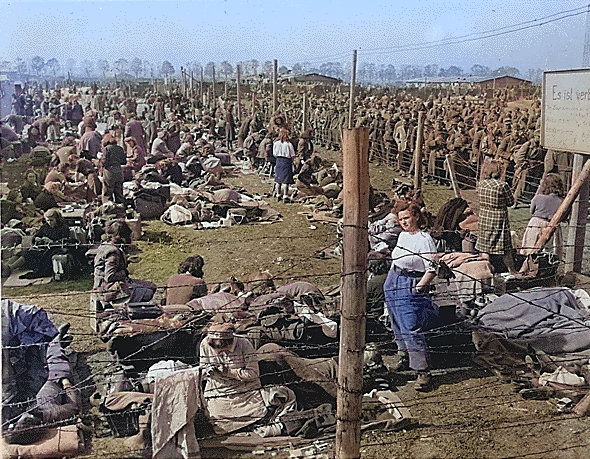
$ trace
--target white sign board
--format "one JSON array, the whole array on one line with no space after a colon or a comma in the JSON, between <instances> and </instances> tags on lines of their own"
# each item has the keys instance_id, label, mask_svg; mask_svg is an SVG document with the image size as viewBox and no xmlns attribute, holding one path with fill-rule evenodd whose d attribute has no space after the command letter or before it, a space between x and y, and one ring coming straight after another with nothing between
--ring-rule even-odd
<instances>
[{"instance_id":1,"label":"white sign board","mask_svg":"<svg viewBox=\"0 0 590 459\"><path fill-rule=\"evenodd\" d=\"M575 70L544 72L543 81L542 114L541 143L544 148L586 154L590 154L590 68L582 70Z\"/></svg>"}]
</instances>

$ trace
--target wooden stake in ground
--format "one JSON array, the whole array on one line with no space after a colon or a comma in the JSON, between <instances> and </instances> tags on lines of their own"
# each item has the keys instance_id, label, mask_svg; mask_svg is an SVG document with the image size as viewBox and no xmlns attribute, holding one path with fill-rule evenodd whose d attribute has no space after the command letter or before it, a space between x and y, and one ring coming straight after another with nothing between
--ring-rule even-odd
<instances>
[{"instance_id":1,"label":"wooden stake in ground","mask_svg":"<svg viewBox=\"0 0 590 459\"><path fill-rule=\"evenodd\" d=\"M303 94L302 113L302 132L306 132L305 131L307 127L307 92L306 90Z\"/></svg>"},{"instance_id":2,"label":"wooden stake in ground","mask_svg":"<svg viewBox=\"0 0 590 459\"><path fill-rule=\"evenodd\" d=\"M237 67L237 115L236 120L239 122L241 118L241 89L240 85L241 79L241 65L239 64L235 67Z\"/></svg>"},{"instance_id":3,"label":"wooden stake in ground","mask_svg":"<svg viewBox=\"0 0 590 459\"><path fill-rule=\"evenodd\" d=\"M216 100L216 87L215 89L216 84L215 71L215 67L213 64L212 69L212 93L213 109L215 110L217 105Z\"/></svg>"},{"instance_id":4,"label":"wooden stake in ground","mask_svg":"<svg viewBox=\"0 0 590 459\"><path fill-rule=\"evenodd\" d=\"M456 176L454 165L454 162L451 155L447 154L445 158L445 166L449 176L451 183L452 188L456 197L461 197L461 193Z\"/></svg>"},{"instance_id":5,"label":"wooden stake in ground","mask_svg":"<svg viewBox=\"0 0 590 459\"><path fill-rule=\"evenodd\" d=\"M341 284L341 310L338 381L336 449L336 459L351 459L360 457L360 423L363 375L363 354L365 342L366 308L368 236L369 188L368 153L369 143L368 128L362 127L343 131L343 244Z\"/></svg>"},{"instance_id":6,"label":"wooden stake in ground","mask_svg":"<svg viewBox=\"0 0 590 459\"><path fill-rule=\"evenodd\" d=\"M414 154L414 189L419 191L422 187L422 151L423 143L424 121L424 112L420 111L418 115L418 128L417 133L416 144Z\"/></svg>"},{"instance_id":7,"label":"wooden stake in ground","mask_svg":"<svg viewBox=\"0 0 590 459\"><path fill-rule=\"evenodd\" d=\"M204 81L204 70L202 66L201 68L200 87L200 93L201 103L204 107L205 103L204 86L203 88Z\"/></svg>"},{"instance_id":8,"label":"wooden stake in ground","mask_svg":"<svg viewBox=\"0 0 590 459\"><path fill-rule=\"evenodd\" d=\"M580 185L579 193L572 205L565 257L565 272L572 271L580 273L582 269L582 259L586 236L590 185L587 179ZM579 154L575 154L574 157L572 174L579 179L585 163L590 162L584 155Z\"/></svg>"}]
</instances>

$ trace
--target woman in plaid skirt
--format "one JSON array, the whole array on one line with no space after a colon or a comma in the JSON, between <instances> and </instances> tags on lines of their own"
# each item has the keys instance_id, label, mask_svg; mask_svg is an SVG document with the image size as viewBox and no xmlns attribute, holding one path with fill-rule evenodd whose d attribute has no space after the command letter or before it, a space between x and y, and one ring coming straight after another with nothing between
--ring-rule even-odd
<instances>
[{"instance_id":1,"label":"woman in plaid skirt","mask_svg":"<svg viewBox=\"0 0 590 459\"><path fill-rule=\"evenodd\" d=\"M508 207L514 205L514 197L508 184L500 179L502 170L500 163L495 161L490 161L483 164L481 172L481 179L477 186L477 191L479 199L478 227L476 249L480 252L490 255L490 262L498 272L507 270L511 273L515 273L515 269L510 231L510 224L508 214Z\"/></svg>"}]
</instances>

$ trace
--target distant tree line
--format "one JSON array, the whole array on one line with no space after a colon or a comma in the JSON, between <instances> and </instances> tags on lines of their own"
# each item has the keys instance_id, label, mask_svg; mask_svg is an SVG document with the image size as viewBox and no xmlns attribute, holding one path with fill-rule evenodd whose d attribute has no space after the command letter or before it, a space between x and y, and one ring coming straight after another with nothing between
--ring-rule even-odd
<instances>
[{"instance_id":1,"label":"distant tree line","mask_svg":"<svg viewBox=\"0 0 590 459\"><path fill-rule=\"evenodd\" d=\"M0 61L1 68L10 68L22 75L31 75L35 77L64 77L71 76L102 79L111 78L152 78L180 76L180 68L176 68L169 60L157 63L135 57L131 59L121 58L111 61L104 59L91 60L87 59L78 62L71 58L62 63L56 58L45 59L40 56L34 56L28 62L18 57L12 61ZM474 64L467 70L455 65L444 67L434 64L421 66L411 65L378 64L361 61L357 71L357 82L364 84L387 85L402 81L440 77L457 78L471 76L490 77L508 75L527 79L540 84L543 72L541 68L529 69L523 75L517 67L503 66L495 69L479 64ZM351 62L342 63L337 61L315 64L305 61L288 66L282 65L278 68L279 74L288 74L317 73L345 80L350 78ZM209 62L204 65L197 61L187 61L180 67L188 74L200 79L202 72L205 79L209 81L215 76L217 81L235 78L237 74L237 65L224 61L219 63ZM239 62L242 77L271 77L273 69L273 61L269 60L262 63L255 59Z\"/></svg>"}]
</instances>

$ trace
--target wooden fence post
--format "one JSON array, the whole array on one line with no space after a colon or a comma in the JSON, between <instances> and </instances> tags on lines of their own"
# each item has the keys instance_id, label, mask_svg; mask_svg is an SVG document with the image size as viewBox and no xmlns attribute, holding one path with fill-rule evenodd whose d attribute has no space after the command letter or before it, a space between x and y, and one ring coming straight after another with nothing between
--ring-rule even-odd
<instances>
[{"instance_id":1,"label":"wooden fence post","mask_svg":"<svg viewBox=\"0 0 590 459\"><path fill-rule=\"evenodd\" d=\"M363 357L365 341L367 281L366 277L368 246L369 180L368 157L369 139L367 126L343 131L343 244L341 286L341 310L337 404L336 459L355 459L360 457L361 417L362 388L363 384Z\"/></svg>"}]
</instances>

